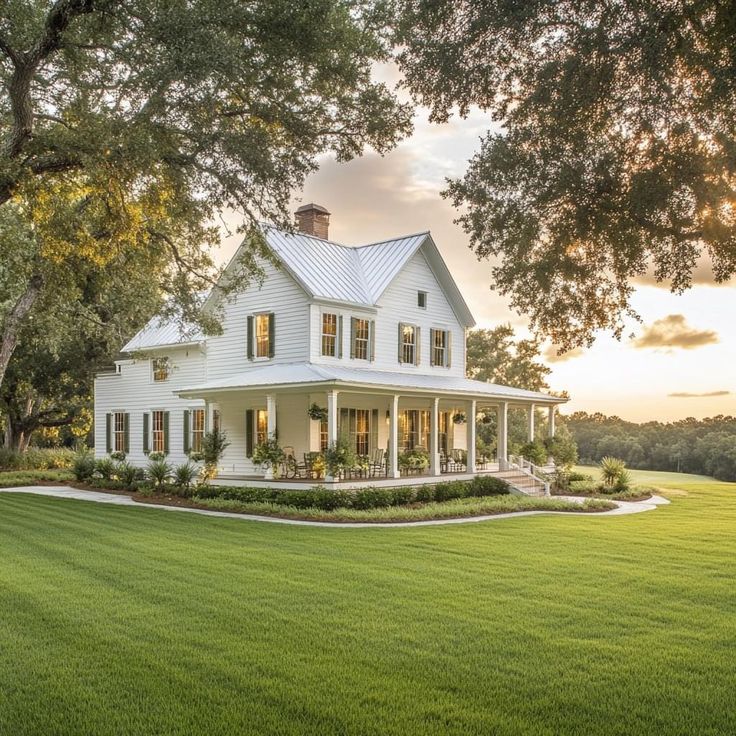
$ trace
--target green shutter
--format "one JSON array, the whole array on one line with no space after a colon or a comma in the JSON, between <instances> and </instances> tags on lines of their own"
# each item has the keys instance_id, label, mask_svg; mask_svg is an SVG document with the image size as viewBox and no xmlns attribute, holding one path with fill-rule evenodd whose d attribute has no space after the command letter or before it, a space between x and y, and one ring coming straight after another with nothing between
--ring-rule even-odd
<instances>
[{"instance_id":1,"label":"green shutter","mask_svg":"<svg viewBox=\"0 0 736 736\"><path fill-rule=\"evenodd\" d=\"M415 365L419 365L421 361L421 329L419 326L415 326L415 339L414 362Z\"/></svg>"},{"instance_id":2,"label":"green shutter","mask_svg":"<svg viewBox=\"0 0 736 736\"><path fill-rule=\"evenodd\" d=\"M273 358L275 354L275 314L271 312L268 316L269 344L269 358Z\"/></svg>"},{"instance_id":3,"label":"green shutter","mask_svg":"<svg viewBox=\"0 0 736 736\"><path fill-rule=\"evenodd\" d=\"M169 412L167 411L163 413L164 435L164 453L168 455L170 450L169 441Z\"/></svg>"},{"instance_id":4,"label":"green shutter","mask_svg":"<svg viewBox=\"0 0 736 736\"><path fill-rule=\"evenodd\" d=\"M375 321L371 320L369 323L369 360L374 362L375 358Z\"/></svg>"},{"instance_id":5,"label":"green shutter","mask_svg":"<svg viewBox=\"0 0 736 736\"><path fill-rule=\"evenodd\" d=\"M452 334L449 330L445 332L446 338L446 349L445 353L446 357L446 367L451 367L452 343Z\"/></svg>"},{"instance_id":6,"label":"green shutter","mask_svg":"<svg viewBox=\"0 0 736 736\"><path fill-rule=\"evenodd\" d=\"M251 409L247 409L245 415L246 413L245 424L246 422L245 431L245 443L246 457L250 458L253 454L254 442L254 411Z\"/></svg>"},{"instance_id":7,"label":"green shutter","mask_svg":"<svg viewBox=\"0 0 736 736\"><path fill-rule=\"evenodd\" d=\"M341 314L338 318L338 345L337 358L343 358L343 317Z\"/></svg>"},{"instance_id":8,"label":"green shutter","mask_svg":"<svg viewBox=\"0 0 736 736\"><path fill-rule=\"evenodd\" d=\"M184 410L183 415L183 449L185 454L188 454L190 450L190 410Z\"/></svg>"},{"instance_id":9,"label":"green shutter","mask_svg":"<svg viewBox=\"0 0 736 736\"><path fill-rule=\"evenodd\" d=\"M254 319L252 315L247 317L247 356L248 360L253 360L254 356Z\"/></svg>"},{"instance_id":10,"label":"green shutter","mask_svg":"<svg viewBox=\"0 0 736 736\"><path fill-rule=\"evenodd\" d=\"M106 452L111 454L112 450L112 414L108 413L106 415Z\"/></svg>"},{"instance_id":11,"label":"green shutter","mask_svg":"<svg viewBox=\"0 0 736 736\"><path fill-rule=\"evenodd\" d=\"M350 345L350 358L353 359L355 358L355 351L356 329L357 318L351 316L351 322Z\"/></svg>"},{"instance_id":12,"label":"green shutter","mask_svg":"<svg viewBox=\"0 0 736 736\"><path fill-rule=\"evenodd\" d=\"M130 417L129 413L124 413L124 451L127 455L130 451Z\"/></svg>"},{"instance_id":13,"label":"green shutter","mask_svg":"<svg viewBox=\"0 0 736 736\"><path fill-rule=\"evenodd\" d=\"M430 328L430 346L429 350L430 356L430 366L434 366L435 364L434 348L435 344L435 333L436 331L432 328Z\"/></svg>"},{"instance_id":14,"label":"green shutter","mask_svg":"<svg viewBox=\"0 0 736 736\"><path fill-rule=\"evenodd\" d=\"M370 438L370 450L372 451L378 448L378 435L379 413L378 409L373 409L371 413Z\"/></svg>"},{"instance_id":15,"label":"green shutter","mask_svg":"<svg viewBox=\"0 0 736 736\"><path fill-rule=\"evenodd\" d=\"M146 455L150 452L149 429L149 425L150 415L147 413L143 413L143 451Z\"/></svg>"},{"instance_id":16,"label":"green shutter","mask_svg":"<svg viewBox=\"0 0 736 736\"><path fill-rule=\"evenodd\" d=\"M403 352L402 348L403 334L403 324L399 322L398 327L398 361L400 364L403 363Z\"/></svg>"}]
</instances>

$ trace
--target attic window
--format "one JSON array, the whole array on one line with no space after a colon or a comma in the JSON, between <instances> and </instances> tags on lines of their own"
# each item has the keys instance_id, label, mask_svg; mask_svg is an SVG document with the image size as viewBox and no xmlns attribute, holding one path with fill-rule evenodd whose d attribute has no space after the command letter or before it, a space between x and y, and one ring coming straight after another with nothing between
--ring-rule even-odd
<instances>
[{"instance_id":1,"label":"attic window","mask_svg":"<svg viewBox=\"0 0 736 736\"><path fill-rule=\"evenodd\" d=\"M427 292L423 291L417 291L417 303L419 308L426 309L427 307Z\"/></svg>"},{"instance_id":2,"label":"attic window","mask_svg":"<svg viewBox=\"0 0 736 736\"><path fill-rule=\"evenodd\" d=\"M157 358L154 358L152 362L153 382L162 382L168 380L171 370L171 368L168 357L161 357Z\"/></svg>"}]
</instances>

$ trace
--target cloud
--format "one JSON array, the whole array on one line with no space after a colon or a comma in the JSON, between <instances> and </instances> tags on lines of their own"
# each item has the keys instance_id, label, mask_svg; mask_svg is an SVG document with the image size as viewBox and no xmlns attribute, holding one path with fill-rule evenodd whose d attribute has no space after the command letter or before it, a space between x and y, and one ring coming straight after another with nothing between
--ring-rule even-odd
<instances>
[{"instance_id":1,"label":"cloud","mask_svg":"<svg viewBox=\"0 0 736 736\"><path fill-rule=\"evenodd\" d=\"M702 398L726 396L731 395L731 392L727 390L719 390L715 391L699 393L683 392L675 392L668 394L668 397L673 398Z\"/></svg>"},{"instance_id":2,"label":"cloud","mask_svg":"<svg viewBox=\"0 0 736 736\"><path fill-rule=\"evenodd\" d=\"M579 347L560 353L558 347L552 344L545 349L543 353L543 358L550 363L558 363L567 361L582 356L585 352L583 348Z\"/></svg>"},{"instance_id":3,"label":"cloud","mask_svg":"<svg viewBox=\"0 0 736 736\"><path fill-rule=\"evenodd\" d=\"M719 339L718 333L712 330L700 330L688 325L685 316L681 314L671 314L646 327L639 337L632 340L632 345L636 348L679 348L687 350L695 349L706 345L718 343Z\"/></svg>"}]
</instances>

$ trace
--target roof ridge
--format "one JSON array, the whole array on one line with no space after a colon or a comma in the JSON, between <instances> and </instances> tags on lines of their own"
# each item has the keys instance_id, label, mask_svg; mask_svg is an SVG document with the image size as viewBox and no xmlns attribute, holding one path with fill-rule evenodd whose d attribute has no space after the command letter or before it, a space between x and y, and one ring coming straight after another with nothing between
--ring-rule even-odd
<instances>
[{"instance_id":1,"label":"roof ridge","mask_svg":"<svg viewBox=\"0 0 736 736\"><path fill-rule=\"evenodd\" d=\"M430 229L413 233L401 235L394 237L357 246L353 246L355 250L359 250L400 240L416 237L422 235L430 235Z\"/></svg>"}]
</instances>

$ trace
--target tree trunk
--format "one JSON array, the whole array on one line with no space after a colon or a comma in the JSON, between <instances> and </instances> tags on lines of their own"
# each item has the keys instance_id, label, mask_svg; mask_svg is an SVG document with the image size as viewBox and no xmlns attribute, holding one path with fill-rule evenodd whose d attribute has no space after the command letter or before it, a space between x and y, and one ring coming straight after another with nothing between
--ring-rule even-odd
<instances>
[{"instance_id":1,"label":"tree trunk","mask_svg":"<svg viewBox=\"0 0 736 736\"><path fill-rule=\"evenodd\" d=\"M5 374L9 363L17 344L19 332L25 319L39 296L43 287L43 277L36 272L29 280L24 291L20 296L5 319L0 337L0 387L2 386Z\"/></svg>"}]
</instances>

